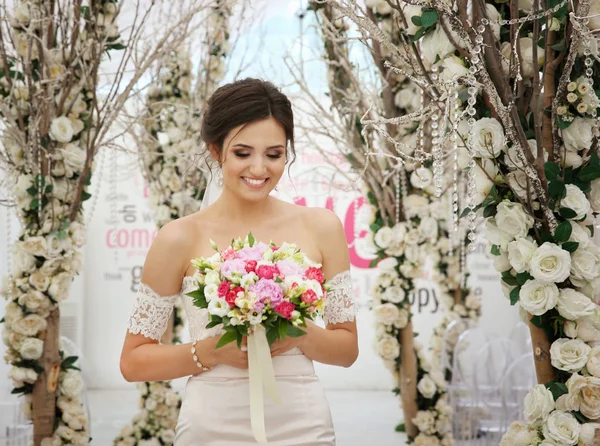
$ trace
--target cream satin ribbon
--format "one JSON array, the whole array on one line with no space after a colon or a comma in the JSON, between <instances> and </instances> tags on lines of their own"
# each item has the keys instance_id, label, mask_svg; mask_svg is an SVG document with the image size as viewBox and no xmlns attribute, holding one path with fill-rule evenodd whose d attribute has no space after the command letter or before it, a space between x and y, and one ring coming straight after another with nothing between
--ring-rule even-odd
<instances>
[{"instance_id":1,"label":"cream satin ribbon","mask_svg":"<svg viewBox=\"0 0 600 446\"><path fill-rule=\"evenodd\" d=\"M251 425L254 437L258 443L267 443L265 428L264 411L264 401L263 390L272 401L279 404L281 403L279 391L275 378L273 364L267 339L266 338L266 329L261 325L256 325L253 332L248 337L249 384Z\"/></svg>"}]
</instances>

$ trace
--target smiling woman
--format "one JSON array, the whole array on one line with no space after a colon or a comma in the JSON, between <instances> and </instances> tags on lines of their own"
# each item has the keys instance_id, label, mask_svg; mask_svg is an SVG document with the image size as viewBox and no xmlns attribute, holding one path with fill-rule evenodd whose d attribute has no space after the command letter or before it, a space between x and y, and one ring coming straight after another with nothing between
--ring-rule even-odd
<instances>
[{"instance_id":1,"label":"smiling woman","mask_svg":"<svg viewBox=\"0 0 600 446\"><path fill-rule=\"evenodd\" d=\"M332 211L282 202L270 195L284 173L286 165L295 159L293 116L290 100L271 83L255 79L245 79L219 88L207 103L203 119L201 137L213 162L219 166L222 191L218 199L200 211L167 224L160 230L149 251L144 266L138 298L130 319L121 358L121 372L129 381L150 381L171 379L190 375L179 417L175 445L186 446L201 443L206 446L250 445L266 435L270 445L331 446L336 442L328 403L322 387L314 371L313 361L345 367L352 365L358 356L355 316L356 308L349 268L349 252L342 224ZM259 289L277 290L283 296L311 278L302 276L288 283L281 279L289 272L274 256L277 249L294 244L310 260L310 269L329 282L323 317L326 329L307 320L303 336L275 341L271 346L272 368L283 399L280 405L268 400L258 405L250 395L252 376L248 371L248 349L229 344L215 349L225 324L231 324L235 311L241 324L253 324L248 332L260 331L265 319L245 319L239 308L255 311L270 310L273 297L258 293L251 282L246 289L239 287L239 276L218 280L221 293L204 295L212 306L222 310L222 322L214 321L206 308L199 308L187 293L194 291L204 279L196 273L190 259L212 256L214 245L226 248L232 239L244 238L250 232L260 241L274 243L257 258L231 257L234 251L226 249L218 254L220 261L232 261L246 272L247 280L270 284ZM193 343L185 345L158 345L175 301L179 296L183 299ZM261 277L265 264L270 262L269 277ZM291 312L281 312L282 317L292 320ZM257 406L264 416L255 416ZM295 303L282 298L288 307ZM264 351L269 360L268 346ZM319 283L317 291L324 293ZM300 296L310 292L303 289Z\"/></svg>"}]
</instances>

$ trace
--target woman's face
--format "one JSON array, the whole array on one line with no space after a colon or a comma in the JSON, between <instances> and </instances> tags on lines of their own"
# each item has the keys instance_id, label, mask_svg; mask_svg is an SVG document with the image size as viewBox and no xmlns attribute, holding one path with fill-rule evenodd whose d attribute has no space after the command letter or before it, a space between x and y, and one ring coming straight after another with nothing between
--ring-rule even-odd
<instances>
[{"instance_id":1,"label":"woman's face","mask_svg":"<svg viewBox=\"0 0 600 446\"><path fill-rule=\"evenodd\" d=\"M286 146L287 142L284 128L276 119L270 117L263 120L252 122L232 129L224 140L222 162L222 167L224 187L246 199L253 200L265 198L277 184L284 172L286 163Z\"/></svg>"}]
</instances>

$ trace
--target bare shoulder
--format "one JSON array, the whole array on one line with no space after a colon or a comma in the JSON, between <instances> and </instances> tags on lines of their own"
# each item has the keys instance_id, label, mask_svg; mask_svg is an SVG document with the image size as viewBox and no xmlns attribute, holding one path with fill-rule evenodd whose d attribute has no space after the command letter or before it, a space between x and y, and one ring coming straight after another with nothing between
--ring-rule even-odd
<instances>
[{"instance_id":1,"label":"bare shoulder","mask_svg":"<svg viewBox=\"0 0 600 446\"><path fill-rule=\"evenodd\" d=\"M185 217L168 223L160 229L147 254L143 268L142 281L160 295L173 295L180 291L182 280L188 265L190 240L194 240L196 230L193 219Z\"/></svg>"}]
</instances>

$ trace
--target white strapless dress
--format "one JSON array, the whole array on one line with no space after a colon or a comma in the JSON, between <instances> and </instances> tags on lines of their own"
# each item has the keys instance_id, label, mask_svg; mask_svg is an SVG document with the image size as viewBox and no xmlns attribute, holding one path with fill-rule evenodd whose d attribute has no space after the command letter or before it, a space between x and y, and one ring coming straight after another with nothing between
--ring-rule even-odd
<instances>
[{"instance_id":1,"label":"white strapless dress","mask_svg":"<svg viewBox=\"0 0 600 446\"><path fill-rule=\"evenodd\" d=\"M175 446L244 446L257 444L251 429L248 371L224 365L219 365L208 371L190 377L187 382L176 430ZM273 358L274 370L282 401L281 405L274 403L268 398L264 398L265 425L268 444L274 446L331 446L336 444L335 435L329 405L323 388L314 370L313 363L298 349L293 349L283 355ZM206 328L208 321L207 311L194 306L191 298L185 294L196 289L192 277L185 277L180 295L161 298L147 286L141 287L129 325L129 330L159 340L165 329L175 300L181 297L188 321L191 339L201 340L224 333L220 327ZM349 270L330 279L332 289L329 293L324 316L325 323L337 323L355 320L356 310Z\"/></svg>"}]
</instances>

